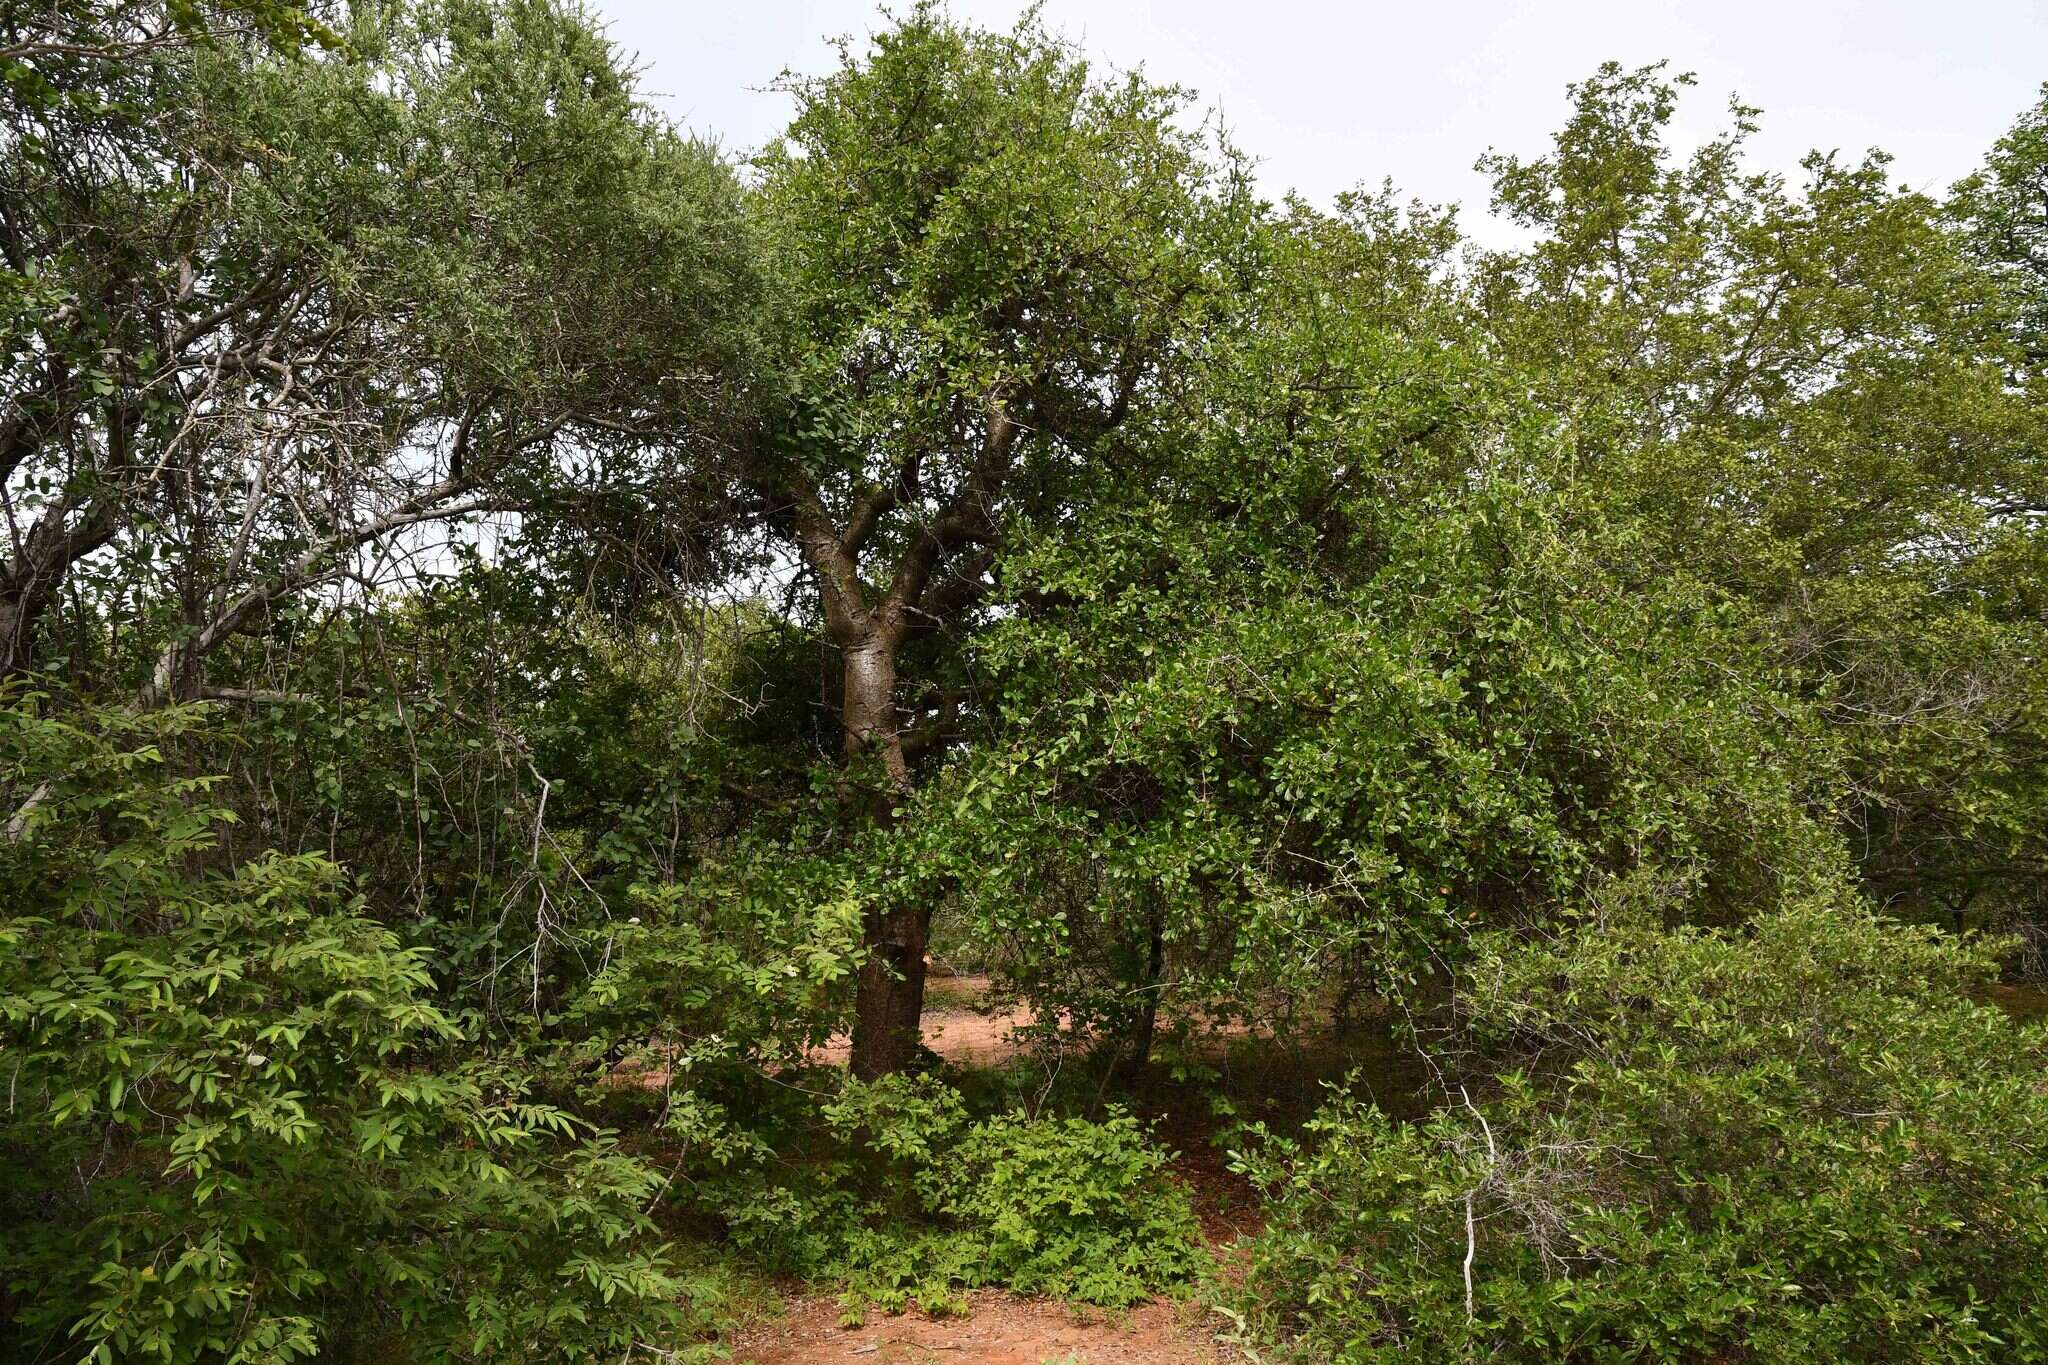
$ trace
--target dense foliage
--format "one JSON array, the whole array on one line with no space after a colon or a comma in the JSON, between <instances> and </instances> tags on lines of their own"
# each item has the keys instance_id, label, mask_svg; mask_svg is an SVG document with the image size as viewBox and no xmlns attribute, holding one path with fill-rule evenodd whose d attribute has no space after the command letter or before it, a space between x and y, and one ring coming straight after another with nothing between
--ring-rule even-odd
<instances>
[{"instance_id":1,"label":"dense foliage","mask_svg":"<svg viewBox=\"0 0 2048 1365\"><path fill-rule=\"evenodd\" d=\"M9 831L2 872L11 914L1 923L0 1017L8 1032L12 1092L6 1194L15 1217L3 1266L20 1297L21 1344L30 1357L67 1347L103 1358L283 1360L353 1349L373 1353L401 1333L429 1356L521 1359L537 1337L565 1355L615 1352L676 1322L679 1286L658 1255L632 1245L652 1229L644 1206L659 1177L619 1152L613 1135L532 1096L524 1068L456 1048L465 1030L434 998L427 956L370 918L338 868L317 854L268 854L235 866L203 867L217 824L233 817L211 797L215 782L166 772L167 756L198 718L187 709L110 719L98 730L45 718L31 701L3 712L6 775L55 773Z\"/></svg>"},{"instance_id":2,"label":"dense foliage","mask_svg":"<svg viewBox=\"0 0 2048 1365\"><path fill-rule=\"evenodd\" d=\"M1252 1310L1294 1332L1304 1350L1346 1360L1525 1356L1598 1360L1686 1360L1745 1352L1763 1359L2037 1360L2048 1354L2038 1269L2048 1241L2048 1149L2042 1145L2048 1036L1968 997L1994 970L1990 957L1813 897L1759 918L1752 932L1662 930L1640 896L1622 896L1551 940L1483 943L1459 1015L1471 1051L1459 1063L1496 1079L1420 1124L1397 1125L1367 1105L1342 1099L1309 1124L1310 1150L1280 1141L1250 1162L1276 1188L1275 1219L1254 1250Z\"/></svg>"},{"instance_id":3,"label":"dense foliage","mask_svg":"<svg viewBox=\"0 0 2048 1365\"><path fill-rule=\"evenodd\" d=\"M1448 211L1372 193L1272 204L1189 92L1093 67L1034 17L992 33L917 4L816 77L786 76L788 134L738 162L652 113L594 17L562 0L101 0L0 9L0 1298L0 1356L28 1361L714 1359L738 1306L776 1274L828 1285L847 1311L955 1311L986 1286L1118 1308L1205 1284L1247 1344L1302 1359L2043 1359L2048 1037L2006 1017L2048 974L2048 99L1945 196L1899 188L1882 157L1814 156L1790 179L1747 164L1754 109L1694 149L1670 140L1689 77L1607 65L1576 86L1548 149L1482 162L1526 246L1482 252ZM940 1058L919 1025L933 955L976 966L1018 1024L1007 1067ZM1240 1275L1209 1280L1202 1219L1231 1117L1257 1110L1234 1159L1263 1199ZM1245 1047L1288 1060L1287 1086L1230 1067ZM1288 1096L1389 1056L1310 1108Z\"/></svg>"},{"instance_id":4,"label":"dense foliage","mask_svg":"<svg viewBox=\"0 0 2048 1365\"><path fill-rule=\"evenodd\" d=\"M1016 1111L973 1121L959 1092L931 1078L898 1076L852 1085L822 1112L849 1157L823 1168L805 1187L784 1191L790 1219L776 1231L794 1267L847 1280L846 1307L856 1317L870 1304L897 1311L914 1298L926 1312L943 1313L959 1307L958 1289L998 1284L1026 1293L1050 1293L1082 1303L1123 1307L1188 1280L1197 1268L1198 1231L1185 1194L1167 1175L1168 1154L1148 1143L1136 1119L1113 1111L1099 1122L1077 1117L1034 1120Z\"/></svg>"}]
</instances>

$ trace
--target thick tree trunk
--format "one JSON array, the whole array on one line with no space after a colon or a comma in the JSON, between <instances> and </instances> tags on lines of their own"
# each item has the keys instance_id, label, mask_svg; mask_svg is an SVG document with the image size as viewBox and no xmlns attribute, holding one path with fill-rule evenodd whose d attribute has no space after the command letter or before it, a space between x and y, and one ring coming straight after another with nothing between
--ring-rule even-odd
<instances>
[{"instance_id":1,"label":"thick tree trunk","mask_svg":"<svg viewBox=\"0 0 2048 1365\"><path fill-rule=\"evenodd\" d=\"M921 1041L920 1023L926 975L925 960L930 911L917 905L872 908L867 915L864 934L868 956L857 977L850 1066L855 1078L870 1080L905 1069L913 1061ZM870 795L870 814L880 823L892 822L911 785L896 712L896 642L871 635L842 647L844 688L843 711L846 750L850 765L880 760L879 784Z\"/></svg>"},{"instance_id":2,"label":"thick tree trunk","mask_svg":"<svg viewBox=\"0 0 2048 1365\"><path fill-rule=\"evenodd\" d=\"M923 907L901 907L869 914L865 928L869 955L857 979L850 1068L856 1079L871 1080L906 1069L914 1062L921 1043L921 1016L926 980L926 949L930 913Z\"/></svg>"},{"instance_id":3,"label":"thick tree trunk","mask_svg":"<svg viewBox=\"0 0 2048 1365\"><path fill-rule=\"evenodd\" d=\"M0 678L12 678L27 672L33 663L32 650L38 619L48 598L31 593L8 592L0 589Z\"/></svg>"},{"instance_id":4,"label":"thick tree trunk","mask_svg":"<svg viewBox=\"0 0 2048 1365\"><path fill-rule=\"evenodd\" d=\"M117 523L112 503L104 501L86 506L84 517L70 521L75 506L63 503L50 508L18 542L13 558L0 567L0 678L14 678L32 668L35 639L41 619L56 597L74 562L111 540Z\"/></svg>"},{"instance_id":5,"label":"thick tree trunk","mask_svg":"<svg viewBox=\"0 0 2048 1365\"><path fill-rule=\"evenodd\" d=\"M897 679L896 648L894 641L878 638L871 633L842 647L844 748L850 765L872 756L880 759L883 785L875 792L870 811L882 823L891 820L902 797L909 792L908 763L901 740L895 694Z\"/></svg>"}]
</instances>

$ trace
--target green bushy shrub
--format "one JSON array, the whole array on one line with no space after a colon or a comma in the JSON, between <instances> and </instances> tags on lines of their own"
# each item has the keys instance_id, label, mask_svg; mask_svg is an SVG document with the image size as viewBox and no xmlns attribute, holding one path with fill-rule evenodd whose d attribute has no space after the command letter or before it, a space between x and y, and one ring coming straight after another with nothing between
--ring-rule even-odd
<instances>
[{"instance_id":1,"label":"green bushy shrub","mask_svg":"<svg viewBox=\"0 0 2048 1365\"><path fill-rule=\"evenodd\" d=\"M339 869L318 856L267 855L232 864L212 856L215 830L231 816L208 803L209 780L177 777L165 757L204 717L196 710L51 720L30 701L0 710L0 782L12 813L0 835L0 1036L11 1101L0 1116L0 1266L14 1322L0 1328L0 1355L12 1360L267 1361L380 1358L484 1360L613 1358L636 1343L687 1336L690 1288L655 1237L647 1212L661 1176L570 1112L529 1099L527 1073L515 1056L454 1055L464 1027L434 1000L427 958L367 916Z\"/></svg>"},{"instance_id":2,"label":"green bushy shrub","mask_svg":"<svg viewBox=\"0 0 2048 1365\"><path fill-rule=\"evenodd\" d=\"M1406 1127L1346 1098L1315 1120L1307 1145L1275 1143L1243 1160L1273 1190L1273 1223L1257 1241L1245 1293L1249 1317L1309 1358L1360 1361L1408 1359L2022 1361L2048 1358L2048 1033L1968 1002L1991 969L1991 953L1835 905L1807 904L1776 912L1746 931L1660 931L1643 916L1611 915L1539 944L1487 940L1474 979L1467 1035L1501 1070L1483 1099L1458 1089L1432 1120Z\"/></svg>"},{"instance_id":3,"label":"green bushy shrub","mask_svg":"<svg viewBox=\"0 0 2048 1365\"><path fill-rule=\"evenodd\" d=\"M824 1107L826 1156L797 1179L770 1190L735 1193L728 1210L736 1239L762 1257L817 1278L845 1282L848 1315L856 1318L870 1305L898 1312L914 1300L928 1312L957 1308L959 1290L995 1286L1101 1306L1127 1306L1190 1280L1201 1261L1199 1229L1186 1194L1167 1172L1172 1155L1148 1140L1136 1118L1114 1108L1100 1121L1002 1114L975 1120L959 1093L932 1076L899 1075L871 1083L848 1081Z\"/></svg>"}]
</instances>

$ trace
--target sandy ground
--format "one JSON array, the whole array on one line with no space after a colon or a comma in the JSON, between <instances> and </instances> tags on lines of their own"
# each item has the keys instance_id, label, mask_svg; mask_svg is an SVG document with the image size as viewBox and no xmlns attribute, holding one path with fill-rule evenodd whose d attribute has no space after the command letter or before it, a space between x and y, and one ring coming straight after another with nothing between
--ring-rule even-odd
<instances>
[{"instance_id":1,"label":"sandy ground","mask_svg":"<svg viewBox=\"0 0 2048 1365\"><path fill-rule=\"evenodd\" d=\"M861 1327L840 1327L837 1301L828 1296L807 1296L790 1301L785 1317L755 1325L733 1342L734 1360L749 1365L808 1365L812 1362L873 1362L894 1365L1149 1365L1223 1365L1243 1359L1213 1342L1214 1328L1198 1306L1152 1302L1125 1313L1081 1312L1057 1303L1020 1299L995 1291L979 1291L968 1296L970 1311L965 1317L933 1319L914 1312L896 1316L872 1314Z\"/></svg>"},{"instance_id":2,"label":"sandy ground","mask_svg":"<svg viewBox=\"0 0 2048 1365\"><path fill-rule=\"evenodd\" d=\"M920 1019L924 1045L954 1064L988 1066L1013 1059L1021 1051L1009 1036L1014 1028L1027 1026L1035 1020L1031 1010L1023 1008L1000 1014L981 1013L974 1006L989 991L990 981L985 975L932 976L928 979L925 1007ZM840 1033L810 1054L810 1061L830 1065L846 1065L850 1059L850 1036Z\"/></svg>"}]
</instances>

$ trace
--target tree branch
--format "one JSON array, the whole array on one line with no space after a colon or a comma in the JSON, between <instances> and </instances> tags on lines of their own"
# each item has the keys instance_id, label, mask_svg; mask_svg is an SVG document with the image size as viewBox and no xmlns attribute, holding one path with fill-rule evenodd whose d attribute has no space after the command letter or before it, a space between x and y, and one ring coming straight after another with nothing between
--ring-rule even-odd
<instances>
[{"instance_id":1,"label":"tree branch","mask_svg":"<svg viewBox=\"0 0 2048 1365\"><path fill-rule=\"evenodd\" d=\"M937 520L916 537L902 558L881 611L881 629L898 643L912 626L913 618L925 615L918 607L937 563L947 554L967 543L989 543L995 535L993 505L1010 473L1015 446L1023 429L998 400L989 403L989 422L980 451L972 467Z\"/></svg>"}]
</instances>

